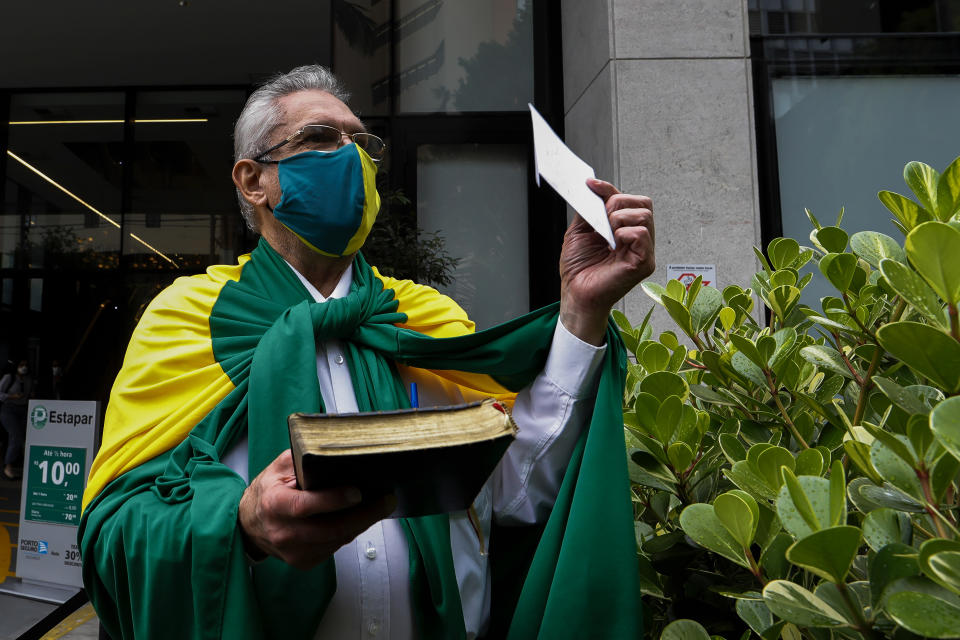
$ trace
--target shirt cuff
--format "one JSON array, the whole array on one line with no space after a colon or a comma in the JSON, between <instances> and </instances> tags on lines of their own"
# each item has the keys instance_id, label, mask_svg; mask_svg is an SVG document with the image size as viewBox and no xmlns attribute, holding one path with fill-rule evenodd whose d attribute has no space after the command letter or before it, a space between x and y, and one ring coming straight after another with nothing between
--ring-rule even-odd
<instances>
[{"instance_id":1,"label":"shirt cuff","mask_svg":"<svg viewBox=\"0 0 960 640\"><path fill-rule=\"evenodd\" d=\"M607 348L606 344L599 347L584 342L568 331L559 320L558 320L543 373L549 380L571 397L576 398L595 396L598 373Z\"/></svg>"}]
</instances>

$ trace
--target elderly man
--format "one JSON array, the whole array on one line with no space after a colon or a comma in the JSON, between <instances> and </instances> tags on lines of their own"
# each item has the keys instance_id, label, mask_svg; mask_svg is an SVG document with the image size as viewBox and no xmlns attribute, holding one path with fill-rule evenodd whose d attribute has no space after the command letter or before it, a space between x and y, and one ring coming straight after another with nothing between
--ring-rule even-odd
<instances>
[{"instance_id":1,"label":"elderly man","mask_svg":"<svg viewBox=\"0 0 960 640\"><path fill-rule=\"evenodd\" d=\"M88 482L80 531L85 585L111 637L469 638L508 633L513 637L636 637L640 632L634 544L619 408L623 379L623 350L607 319L613 303L654 270L652 204L646 197L621 194L607 182L591 181L589 186L604 199L617 244L614 251L577 216L566 233L561 258L561 302L478 334L459 306L430 288L382 276L358 254L380 207L374 180L383 145L349 109L341 84L324 67L310 66L276 77L252 94L236 125L234 180L248 225L262 236L258 248L235 265L211 267L205 275L179 279L152 302L134 333L108 405L103 441ZM418 381L422 401L443 404L494 394L511 402L520 433L468 512L391 520L393 496L363 496L352 486L312 492L297 489L284 425L288 413L388 410L410 406L404 389Z\"/></svg>"}]
</instances>

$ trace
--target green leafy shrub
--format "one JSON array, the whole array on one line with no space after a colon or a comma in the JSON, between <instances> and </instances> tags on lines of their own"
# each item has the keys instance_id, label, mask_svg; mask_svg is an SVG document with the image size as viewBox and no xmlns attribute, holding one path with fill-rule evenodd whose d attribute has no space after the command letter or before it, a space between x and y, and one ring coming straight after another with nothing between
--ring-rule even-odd
<instances>
[{"instance_id":1,"label":"green leafy shrub","mask_svg":"<svg viewBox=\"0 0 960 640\"><path fill-rule=\"evenodd\" d=\"M916 200L888 191L879 193L906 242L870 230L849 236L839 225L824 226L809 212L812 248L785 237L772 240L748 289L730 285L721 292L696 280L687 289L679 281L643 285L647 294L664 307L683 335L668 331L653 340L647 318L636 328L615 311L624 342L636 358L629 366L624 418L637 528L640 569L652 636L666 638L725 637L799 638L960 637L960 529L958 525L960 451L960 221L960 157L941 174L919 162L908 163L903 175ZM800 275L803 268L817 267L836 290L815 309L801 303L801 293L813 274ZM766 306L769 326L760 326L753 317L754 295Z\"/></svg>"}]
</instances>

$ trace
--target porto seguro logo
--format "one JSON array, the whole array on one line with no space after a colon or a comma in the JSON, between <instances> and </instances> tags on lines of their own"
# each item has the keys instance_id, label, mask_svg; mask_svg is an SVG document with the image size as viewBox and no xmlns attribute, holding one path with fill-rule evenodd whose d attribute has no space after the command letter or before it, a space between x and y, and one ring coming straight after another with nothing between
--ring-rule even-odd
<instances>
[{"instance_id":1,"label":"porto seguro logo","mask_svg":"<svg viewBox=\"0 0 960 640\"><path fill-rule=\"evenodd\" d=\"M33 427L37 429L42 429L47 423L49 415L47 409L41 405L37 405L33 409L30 415L30 422Z\"/></svg>"}]
</instances>

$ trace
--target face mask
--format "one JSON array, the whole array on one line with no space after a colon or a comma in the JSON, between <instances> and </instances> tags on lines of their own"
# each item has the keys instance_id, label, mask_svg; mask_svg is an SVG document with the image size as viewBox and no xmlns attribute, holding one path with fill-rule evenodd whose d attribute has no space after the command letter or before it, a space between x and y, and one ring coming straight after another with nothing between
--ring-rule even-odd
<instances>
[{"instance_id":1,"label":"face mask","mask_svg":"<svg viewBox=\"0 0 960 640\"><path fill-rule=\"evenodd\" d=\"M375 187L376 165L367 153L356 144L348 144L333 152L308 151L285 158L278 163L278 175L282 196L273 211L274 217L310 248L324 255L338 257L355 253L364 243L376 218L380 205L380 199Z\"/></svg>"},{"instance_id":2,"label":"face mask","mask_svg":"<svg viewBox=\"0 0 960 640\"><path fill-rule=\"evenodd\" d=\"M22 366L17 369L18 374L21 375L26 375L28 372L28 368L24 366Z\"/></svg>"}]
</instances>

